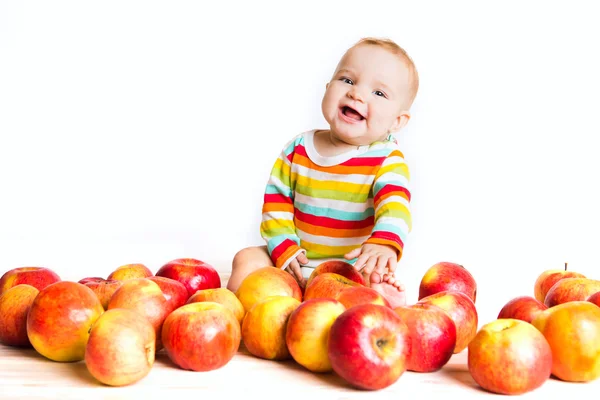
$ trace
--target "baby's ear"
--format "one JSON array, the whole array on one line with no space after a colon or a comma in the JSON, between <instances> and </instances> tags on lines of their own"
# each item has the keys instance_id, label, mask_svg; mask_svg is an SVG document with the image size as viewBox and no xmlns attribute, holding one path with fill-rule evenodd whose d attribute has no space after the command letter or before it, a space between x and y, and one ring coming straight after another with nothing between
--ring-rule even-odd
<instances>
[{"instance_id":1,"label":"baby's ear","mask_svg":"<svg viewBox=\"0 0 600 400\"><path fill-rule=\"evenodd\" d=\"M389 133L396 132L400 131L400 130L406 126L411 116L409 111L401 111L394 121Z\"/></svg>"}]
</instances>

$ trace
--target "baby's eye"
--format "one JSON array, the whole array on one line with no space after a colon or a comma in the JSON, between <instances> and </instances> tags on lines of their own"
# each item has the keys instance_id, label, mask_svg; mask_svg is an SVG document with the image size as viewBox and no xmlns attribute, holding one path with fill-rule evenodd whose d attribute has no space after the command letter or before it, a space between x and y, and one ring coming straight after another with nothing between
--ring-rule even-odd
<instances>
[{"instance_id":1,"label":"baby's eye","mask_svg":"<svg viewBox=\"0 0 600 400\"><path fill-rule=\"evenodd\" d=\"M345 78L341 78L340 80L345 83L352 85L353 85L353 81L351 79L347 78L343 77Z\"/></svg>"},{"instance_id":2,"label":"baby's eye","mask_svg":"<svg viewBox=\"0 0 600 400\"><path fill-rule=\"evenodd\" d=\"M376 96L385 97L386 97L385 93L384 93L381 91L377 90L373 92Z\"/></svg>"}]
</instances>

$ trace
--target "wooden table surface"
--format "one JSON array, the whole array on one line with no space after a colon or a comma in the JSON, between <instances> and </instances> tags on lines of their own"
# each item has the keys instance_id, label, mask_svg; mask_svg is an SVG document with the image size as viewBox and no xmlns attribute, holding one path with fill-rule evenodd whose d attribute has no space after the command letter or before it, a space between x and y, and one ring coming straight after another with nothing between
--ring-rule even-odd
<instances>
[{"instance_id":1,"label":"wooden table surface","mask_svg":"<svg viewBox=\"0 0 600 400\"><path fill-rule=\"evenodd\" d=\"M402 399L429 397L443 399L456 395L463 399L495 396L478 388L467 370L467 350L457 354L439 371L430 373L405 372L395 384L378 391L361 391L353 388L334 374L315 374L305 370L293 361L272 361L255 358L242 348L227 365L215 371L199 372L182 370L172 363L163 351L158 353L154 366L147 376L133 385L122 387L108 387L97 382L88 372L84 362L60 363L46 359L31 349L19 349L0 345L0 399L126 399L136 395L166 398L173 396L180 398L203 398L232 395L236 398L251 396L276 399L297 398L309 396L313 399L385 398ZM518 397L543 399L562 398L594 398L600 393L600 380L588 383L569 383L550 378L542 387Z\"/></svg>"},{"instance_id":2,"label":"wooden table surface","mask_svg":"<svg viewBox=\"0 0 600 400\"><path fill-rule=\"evenodd\" d=\"M235 398L253 398L285 400L289 398L316 399L314 398L335 399L363 398L416 399L427 397L447 400L449 396L458 395L461 400L495 395L480 389L469 374L467 367L467 350L455 355L441 370L430 373L405 372L395 384L378 391L362 391L352 387L334 373L316 374L304 369L292 360L284 361L273 361L256 358L246 351L242 344L239 351L228 364L218 370L207 372L186 371L173 364L163 350L157 353L153 368L145 378L129 386L121 387L109 387L98 382L88 372L84 362L65 363L55 362L45 358L32 349L16 348L0 345L0 400L22 399L128 399L137 396L166 399L206 399L231 395ZM566 398L584 399L597 397L600 392L600 379L587 383L564 382L552 377L539 388L518 397L543 399Z\"/></svg>"}]
</instances>

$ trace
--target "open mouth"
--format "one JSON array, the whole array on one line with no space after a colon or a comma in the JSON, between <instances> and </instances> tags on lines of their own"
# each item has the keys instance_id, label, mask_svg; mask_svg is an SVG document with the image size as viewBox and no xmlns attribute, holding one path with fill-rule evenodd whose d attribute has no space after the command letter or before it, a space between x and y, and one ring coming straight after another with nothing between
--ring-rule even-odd
<instances>
[{"instance_id":1,"label":"open mouth","mask_svg":"<svg viewBox=\"0 0 600 400\"><path fill-rule=\"evenodd\" d=\"M348 118L355 121L360 121L364 120L364 118L362 114L352 108L348 106L343 106L341 110L341 113Z\"/></svg>"}]
</instances>

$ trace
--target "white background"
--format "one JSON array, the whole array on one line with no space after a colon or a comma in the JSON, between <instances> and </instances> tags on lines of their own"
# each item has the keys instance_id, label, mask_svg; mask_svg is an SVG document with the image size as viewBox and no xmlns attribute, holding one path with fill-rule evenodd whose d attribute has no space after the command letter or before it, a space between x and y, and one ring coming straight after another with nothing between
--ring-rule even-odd
<instances>
[{"instance_id":1,"label":"white background","mask_svg":"<svg viewBox=\"0 0 600 400\"><path fill-rule=\"evenodd\" d=\"M76 280L86 276L106 276L119 265L141 261L155 272L164 262L181 257L200 258L225 273L238 249L263 243L258 232L263 189L276 156L287 140L301 131L325 126L319 107L326 83L343 51L363 36L390 37L404 47L415 60L422 82L409 125L398 136L412 172L414 226L398 271L408 288L409 302L416 301L419 281L428 267L441 260L462 263L478 279L480 303L489 306L483 319L494 317L505 302L516 295L532 295L535 278L544 270L564 265L598 279L600 213L598 148L600 92L597 15L589 2L464 2L343 1L264 2L132 1L75 2L5 1L0 3L0 273L19 266L36 265L53 268L62 278Z\"/></svg>"}]
</instances>

